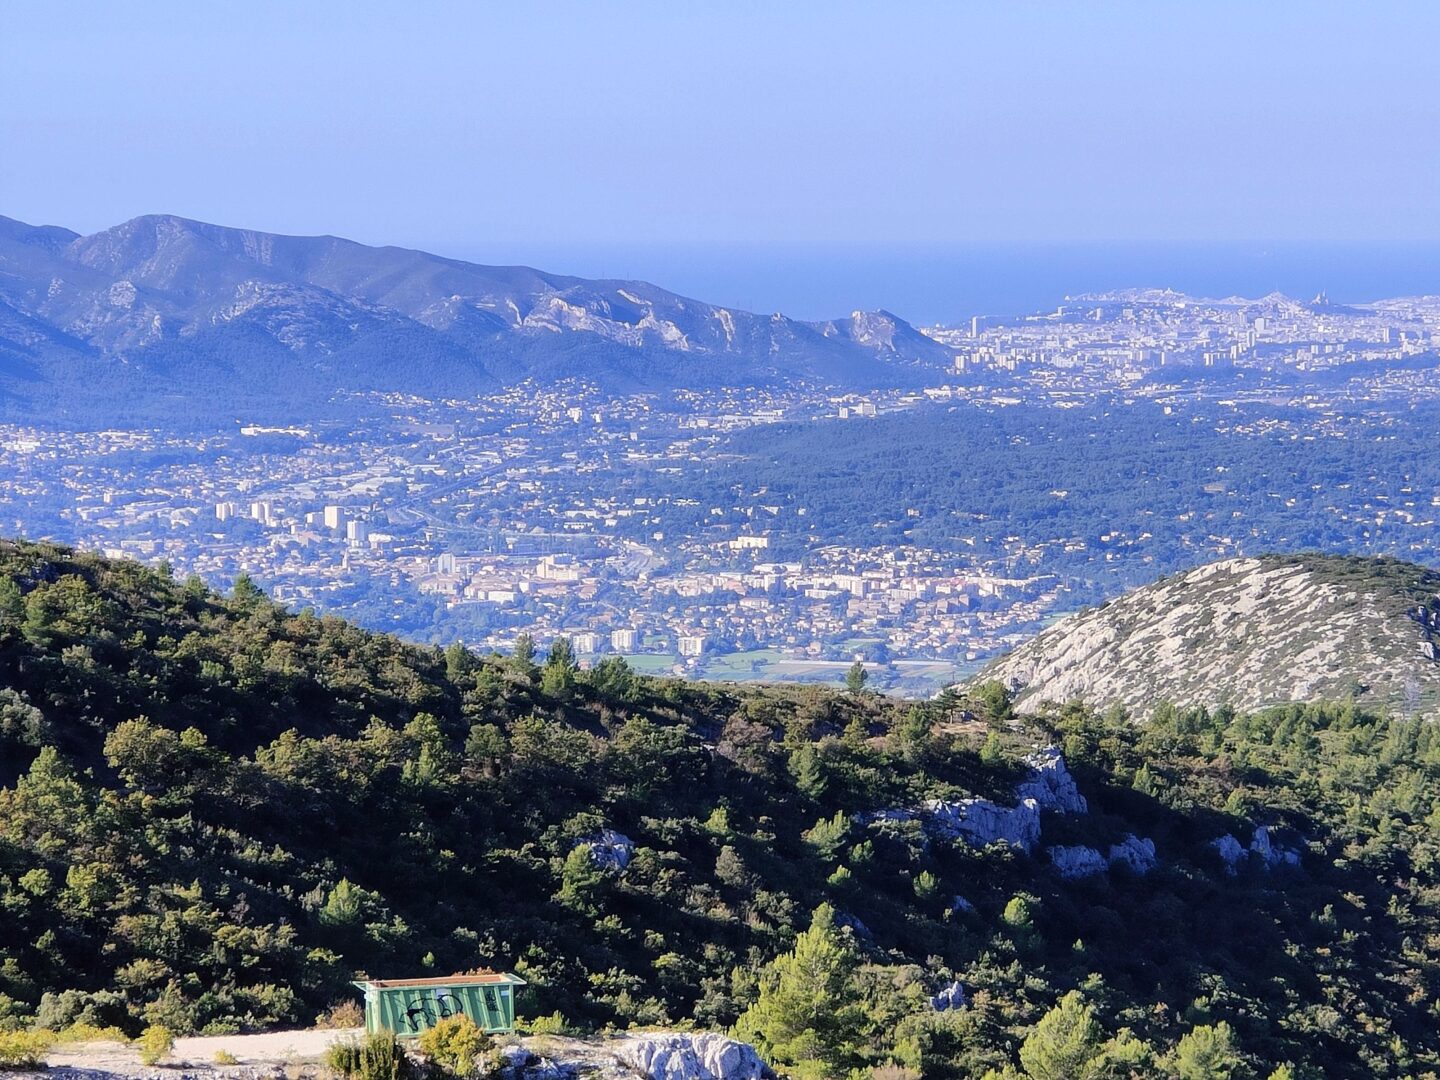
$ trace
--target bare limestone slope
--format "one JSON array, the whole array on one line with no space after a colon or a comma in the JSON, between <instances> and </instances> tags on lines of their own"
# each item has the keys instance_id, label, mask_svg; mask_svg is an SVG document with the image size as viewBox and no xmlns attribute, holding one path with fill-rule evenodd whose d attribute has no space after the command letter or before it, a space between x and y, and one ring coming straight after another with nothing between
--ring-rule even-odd
<instances>
[{"instance_id":1,"label":"bare limestone slope","mask_svg":"<svg viewBox=\"0 0 1440 1080\"><path fill-rule=\"evenodd\" d=\"M983 669L976 681L999 680L1017 692L1018 707L1031 712L1042 703L1080 699L1101 707L1118 703L1141 715L1163 700L1179 705L1228 705L1244 709L1285 702L1354 698L1362 704L1413 712L1440 713L1440 572L1394 560L1315 555L1232 558L1164 579L1055 624L1029 642Z\"/></svg>"}]
</instances>

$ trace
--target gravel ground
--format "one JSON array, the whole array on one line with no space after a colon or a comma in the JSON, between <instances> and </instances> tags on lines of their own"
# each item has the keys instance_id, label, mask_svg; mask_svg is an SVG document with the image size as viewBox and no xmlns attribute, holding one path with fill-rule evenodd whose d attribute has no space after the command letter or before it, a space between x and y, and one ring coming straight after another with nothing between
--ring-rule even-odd
<instances>
[{"instance_id":1,"label":"gravel ground","mask_svg":"<svg viewBox=\"0 0 1440 1080\"><path fill-rule=\"evenodd\" d=\"M332 1043L362 1035L362 1029L301 1030L247 1035L189 1037L177 1039L174 1049L158 1067L143 1066L134 1047L119 1042L99 1042L71 1045L56 1049L46 1058L50 1077L60 1080L106 1076L129 1077L165 1077L209 1075L240 1078L274 1073L286 1066L320 1062ZM238 1061L234 1066L215 1066L215 1055L222 1050L230 1054Z\"/></svg>"}]
</instances>

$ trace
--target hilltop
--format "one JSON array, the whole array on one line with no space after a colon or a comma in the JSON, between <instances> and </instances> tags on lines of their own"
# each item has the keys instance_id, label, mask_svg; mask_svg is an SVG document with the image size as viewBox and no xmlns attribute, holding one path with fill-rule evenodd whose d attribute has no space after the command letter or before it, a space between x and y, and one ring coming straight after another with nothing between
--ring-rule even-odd
<instances>
[{"instance_id":1,"label":"hilltop","mask_svg":"<svg viewBox=\"0 0 1440 1080\"><path fill-rule=\"evenodd\" d=\"M337 392L374 390L440 396L462 396L531 378L546 381L574 376L613 386L752 384L799 378L837 385L899 385L949 365L952 352L888 312L862 312L820 323L754 314L683 297L645 282L585 279L518 266L486 266L396 247L372 247L332 236L289 236L219 226L168 215L148 215L91 235L0 218L0 404L44 401L71 410L104 410L122 389L132 410L184 400L187 411L232 409L282 390L284 409L322 402Z\"/></svg>"},{"instance_id":2,"label":"hilltop","mask_svg":"<svg viewBox=\"0 0 1440 1080\"><path fill-rule=\"evenodd\" d=\"M1077 1033L1064 1052L1112 1075L1170 1075L1203 1047L1258 1077L1289 1061L1308 1075L1397 1078L1440 1067L1433 1006L1439 995L1440 742L1432 725L1335 705L1237 715L1167 710L1145 728L1074 707L1019 718L996 683L921 704L808 687L729 687L638 677L615 659L581 671L561 642L542 661L426 648L271 603L243 578L228 597L157 571L47 545L0 543L0 1028L81 1023L214 1034L295 1026L354 996L348 980L500 966L527 979L519 1011L546 1031L670 1024L732 1030L787 1075L840 1078L889 1063L945 1080L1048 1059L1057 1027Z\"/></svg>"},{"instance_id":3,"label":"hilltop","mask_svg":"<svg viewBox=\"0 0 1440 1080\"><path fill-rule=\"evenodd\" d=\"M1440 572L1393 559L1300 554L1224 560L1167 577L1061 621L1009 654L989 664L976 678L998 680L1016 693L1018 708L1032 709L1043 703L1080 699L1099 708L1117 704L1142 712L1159 702L1252 709L1278 703L1351 699L1369 706L1420 714L1440 711Z\"/></svg>"}]
</instances>

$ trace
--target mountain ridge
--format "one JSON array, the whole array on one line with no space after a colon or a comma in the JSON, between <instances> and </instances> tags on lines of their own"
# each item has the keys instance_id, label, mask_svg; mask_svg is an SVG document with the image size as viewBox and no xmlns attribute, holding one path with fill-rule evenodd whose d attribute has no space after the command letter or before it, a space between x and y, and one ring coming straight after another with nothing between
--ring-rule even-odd
<instances>
[{"instance_id":1,"label":"mountain ridge","mask_svg":"<svg viewBox=\"0 0 1440 1080\"><path fill-rule=\"evenodd\" d=\"M152 213L85 237L65 228L0 219L0 300L13 315L0 323L0 354L29 369L28 383L0 364L0 395L25 398L48 383L84 390L88 377L101 370L132 381L136 393L178 381L212 397L249 397L243 374L229 363L255 351L290 365L293 392L312 399L371 385L414 393L474 392L531 378L551 380L577 374L598 382L706 385L803 379L846 386L902 385L948 365L951 352L890 312L861 312L819 323L711 305L642 281L580 278L519 265L487 266L396 246L373 247L335 236L290 236ZM358 387L337 371L364 374Z\"/></svg>"}]
</instances>

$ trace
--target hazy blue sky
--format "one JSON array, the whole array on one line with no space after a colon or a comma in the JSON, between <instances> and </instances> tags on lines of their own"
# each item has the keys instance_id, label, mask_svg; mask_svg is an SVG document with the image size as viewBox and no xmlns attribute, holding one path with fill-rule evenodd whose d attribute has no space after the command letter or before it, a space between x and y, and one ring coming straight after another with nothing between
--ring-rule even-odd
<instances>
[{"instance_id":1,"label":"hazy blue sky","mask_svg":"<svg viewBox=\"0 0 1440 1080\"><path fill-rule=\"evenodd\" d=\"M364 3L5 0L0 35L0 213L89 231L152 210L232 224L415 245L483 259L592 260L603 250L917 246L1206 240L1440 242L1440 81L1434 76L1440 5L1432 2L942 3Z\"/></svg>"}]
</instances>

